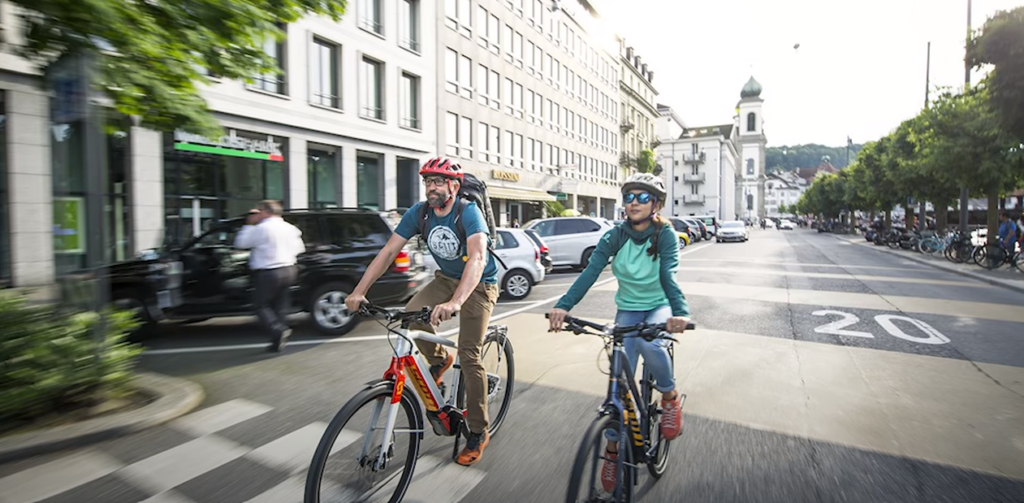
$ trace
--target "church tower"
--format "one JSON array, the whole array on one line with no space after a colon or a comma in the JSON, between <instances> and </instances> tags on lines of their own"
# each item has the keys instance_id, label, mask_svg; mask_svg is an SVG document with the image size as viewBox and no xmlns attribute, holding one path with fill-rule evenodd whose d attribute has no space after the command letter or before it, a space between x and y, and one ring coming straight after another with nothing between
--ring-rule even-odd
<instances>
[{"instance_id":1,"label":"church tower","mask_svg":"<svg viewBox=\"0 0 1024 503\"><path fill-rule=\"evenodd\" d=\"M763 101L760 97L763 88L752 76L743 87L740 94L741 98L737 106L737 128L738 132L737 140L740 157L737 168L737 210L736 214L739 219L756 217L765 218L765 186L766 138L763 127Z\"/></svg>"}]
</instances>

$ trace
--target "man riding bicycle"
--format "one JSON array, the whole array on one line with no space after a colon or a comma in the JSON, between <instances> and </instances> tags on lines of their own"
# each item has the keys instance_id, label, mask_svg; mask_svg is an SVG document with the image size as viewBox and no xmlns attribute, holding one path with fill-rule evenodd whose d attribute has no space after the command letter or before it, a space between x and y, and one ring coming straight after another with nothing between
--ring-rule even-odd
<instances>
[{"instance_id":1,"label":"man riding bicycle","mask_svg":"<svg viewBox=\"0 0 1024 503\"><path fill-rule=\"evenodd\" d=\"M409 239L420 233L418 220L424 204L429 206L429 217L422 237L439 268L434 279L412 298L405 309L411 311L434 306L430 325L414 324L410 328L434 333L434 326L450 319L458 312L460 317L458 347L459 359L465 382L467 405L467 422L471 431L466 446L457 457L458 464L468 466L478 462L489 441L487 405L487 376L481 360L481 349L491 313L498 297L497 266L488 252L488 227L482 212L474 203L468 203L459 215L454 209L460 202L457 195L463 179L462 167L447 158L435 158L425 162L420 171L427 194L427 201L417 203L407 211L382 251L370 264L360 282L346 300L346 308L355 313L366 300L365 296L370 287L390 266ZM440 345L416 339L417 347L431 365L429 372L440 387L444 373L452 366L455 358ZM460 218L466 241L461 242L457 228L457 218Z\"/></svg>"}]
</instances>

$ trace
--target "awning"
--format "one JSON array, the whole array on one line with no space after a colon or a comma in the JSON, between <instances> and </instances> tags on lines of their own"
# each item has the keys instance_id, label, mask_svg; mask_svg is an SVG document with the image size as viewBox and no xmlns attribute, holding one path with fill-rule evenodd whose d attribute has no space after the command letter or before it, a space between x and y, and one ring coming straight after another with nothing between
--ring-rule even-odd
<instances>
[{"instance_id":1,"label":"awning","mask_svg":"<svg viewBox=\"0 0 1024 503\"><path fill-rule=\"evenodd\" d=\"M555 196L542 191L526 189L510 188L495 186L491 186L487 188L488 195L492 198L519 201L557 201Z\"/></svg>"}]
</instances>

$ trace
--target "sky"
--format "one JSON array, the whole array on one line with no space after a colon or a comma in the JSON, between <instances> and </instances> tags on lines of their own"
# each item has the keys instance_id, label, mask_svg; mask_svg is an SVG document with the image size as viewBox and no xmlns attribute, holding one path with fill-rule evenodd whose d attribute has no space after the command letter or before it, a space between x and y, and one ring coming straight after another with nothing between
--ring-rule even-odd
<instances>
[{"instance_id":1,"label":"sky","mask_svg":"<svg viewBox=\"0 0 1024 503\"><path fill-rule=\"evenodd\" d=\"M763 86L764 126L769 146L817 143L833 146L845 145L848 135L856 144L876 140L919 112L925 104L927 45L931 41L931 96L936 96L936 86L962 87L964 82L964 49L967 26L967 0L703 0L593 0L601 16L654 70L659 103L672 107L690 127L730 123L742 88L751 75ZM971 25L977 29L995 12L1024 5L1024 0L973 0ZM976 83L984 73L972 72L971 81Z\"/></svg>"}]
</instances>

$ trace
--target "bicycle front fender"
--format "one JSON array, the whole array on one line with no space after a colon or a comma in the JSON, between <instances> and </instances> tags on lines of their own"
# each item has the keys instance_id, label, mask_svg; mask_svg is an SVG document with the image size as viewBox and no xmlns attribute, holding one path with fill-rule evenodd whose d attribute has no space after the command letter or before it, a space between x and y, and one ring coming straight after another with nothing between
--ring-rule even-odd
<instances>
[{"instance_id":1,"label":"bicycle front fender","mask_svg":"<svg viewBox=\"0 0 1024 503\"><path fill-rule=\"evenodd\" d=\"M425 426L425 419L423 415L423 406L416 392L407 388L403 390L402 397L409 400L414 404L415 417L416 425L414 429L423 430ZM390 390L395 385L395 381L388 379L376 379L364 383L364 390L369 390L380 387ZM421 440L425 436L421 432L419 435Z\"/></svg>"}]
</instances>

